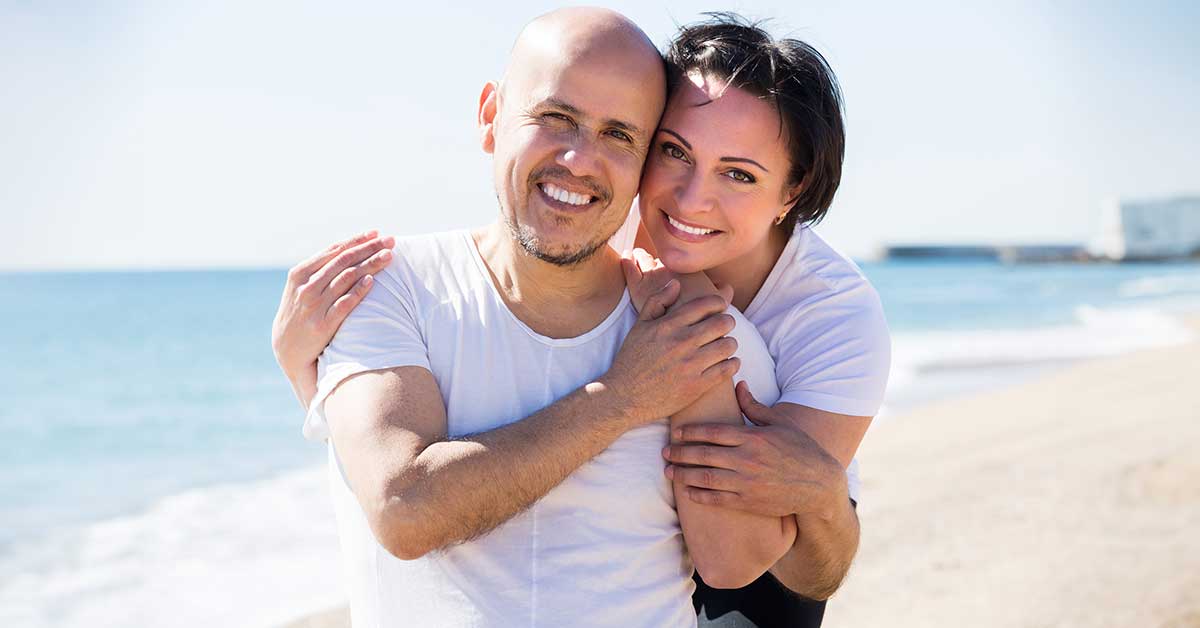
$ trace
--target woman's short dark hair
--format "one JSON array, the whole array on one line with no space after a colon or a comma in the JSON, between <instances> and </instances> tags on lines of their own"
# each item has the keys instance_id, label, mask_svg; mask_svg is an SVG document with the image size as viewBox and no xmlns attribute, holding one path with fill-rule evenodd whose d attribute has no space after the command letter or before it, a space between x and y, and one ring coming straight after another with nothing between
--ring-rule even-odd
<instances>
[{"instance_id":1,"label":"woman's short dark hair","mask_svg":"<svg viewBox=\"0 0 1200 628\"><path fill-rule=\"evenodd\" d=\"M765 99L778 110L783 130L787 133L790 158L789 185L802 184L801 190L781 225L789 234L798 225L820 222L828 210L840 182L845 143L841 92L835 76L824 57L811 46L796 39L774 39L760 25L732 12L706 13L709 19L683 27L671 43L666 55L669 88L672 92L689 73L698 72Z\"/></svg>"}]
</instances>

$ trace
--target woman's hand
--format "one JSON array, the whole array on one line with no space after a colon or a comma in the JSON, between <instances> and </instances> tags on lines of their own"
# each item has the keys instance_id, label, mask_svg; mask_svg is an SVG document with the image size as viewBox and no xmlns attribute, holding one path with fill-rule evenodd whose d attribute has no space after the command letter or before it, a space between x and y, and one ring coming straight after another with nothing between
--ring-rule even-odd
<instances>
[{"instance_id":1,"label":"woman's hand","mask_svg":"<svg viewBox=\"0 0 1200 628\"><path fill-rule=\"evenodd\" d=\"M793 514L831 520L834 512L848 503L848 489L845 469L839 461L802 430L796 428L780 410L759 404L743 381L738 383L736 391L741 411L756 425L696 424L683 426L672 440L681 442L664 449L663 454L670 464L666 469L666 475L675 482L686 486L688 498L698 503L728 507L764 515L784 516Z\"/></svg>"},{"instance_id":2,"label":"woman's hand","mask_svg":"<svg viewBox=\"0 0 1200 628\"><path fill-rule=\"evenodd\" d=\"M622 255L621 264L633 306L640 314L651 296L663 290L670 281L680 277L660 261L642 248L636 248ZM717 286L717 293L721 295L727 303L733 299L732 286ZM652 320L665 313L665 309L661 312L648 312L648 318Z\"/></svg>"},{"instance_id":3,"label":"woman's hand","mask_svg":"<svg viewBox=\"0 0 1200 628\"><path fill-rule=\"evenodd\" d=\"M272 331L272 346L278 363L292 384L298 398L305 407L316 391L317 359L348 315L367 294L372 284L372 274L384 269L391 261L394 237L377 237L377 232L372 230L331 246L289 270L280 305L274 320Z\"/></svg>"}]
</instances>

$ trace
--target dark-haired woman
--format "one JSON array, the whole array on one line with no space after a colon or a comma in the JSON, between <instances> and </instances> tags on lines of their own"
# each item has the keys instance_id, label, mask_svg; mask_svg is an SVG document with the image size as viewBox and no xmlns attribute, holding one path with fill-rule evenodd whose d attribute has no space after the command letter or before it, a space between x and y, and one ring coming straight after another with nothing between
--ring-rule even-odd
<instances>
[{"instance_id":1,"label":"dark-haired woman","mask_svg":"<svg viewBox=\"0 0 1200 628\"><path fill-rule=\"evenodd\" d=\"M759 399L777 431L781 424L810 436L835 464L812 464L796 478L795 506L739 504L761 515L795 515L798 527L796 546L747 587L724 589L711 588L699 578L694 598L702 626L816 626L821 622L825 603L799 596L793 590L821 600L832 593L847 565L823 565L813 538L847 533L828 526L838 508L852 512L857 487L847 486L844 472L882 401L890 363L890 339L879 298L855 264L826 244L809 226L823 217L839 184L844 145L840 92L832 72L819 53L798 40L776 40L759 27L732 14L715 14L708 21L683 28L666 54L672 94L647 158L638 201L641 229L636 242L658 258L639 252L626 268L635 306L671 277L683 279L685 299L721 286L731 289L733 307L740 311L739 334L756 327L773 360L778 393ZM761 428L739 426L701 446L673 448L669 468L690 553L710 552L724 540L688 534L689 509L738 506L742 491L779 476L783 462L759 457L738 439ZM720 387L672 419L672 426L740 415L732 387ZM811 575L822 566L833 581L813 581ZM757 407L743 388L743 407ZM632 219L622 232L632 234ZM851 542L857 542L856 518Z\"/></svg>"}]
</instances>

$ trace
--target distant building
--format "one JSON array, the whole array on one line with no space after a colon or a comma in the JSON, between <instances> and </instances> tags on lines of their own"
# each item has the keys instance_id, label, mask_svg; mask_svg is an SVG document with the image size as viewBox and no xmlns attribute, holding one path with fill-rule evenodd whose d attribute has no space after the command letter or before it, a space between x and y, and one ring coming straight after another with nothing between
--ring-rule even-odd
<instances>
[{"instance_id":1,"label":"distant building","mask_svg":"<svg viewBox=\"0 0 1200 628\"><path fill-rule=\"evenodd\" d=\"M1089 247L1096 256L1116 260L1159 260L1200 256L1200 197L1183 197L1163 200L1114 202L1105 207L1100 232Z\"/></svg>"}]
</instances>

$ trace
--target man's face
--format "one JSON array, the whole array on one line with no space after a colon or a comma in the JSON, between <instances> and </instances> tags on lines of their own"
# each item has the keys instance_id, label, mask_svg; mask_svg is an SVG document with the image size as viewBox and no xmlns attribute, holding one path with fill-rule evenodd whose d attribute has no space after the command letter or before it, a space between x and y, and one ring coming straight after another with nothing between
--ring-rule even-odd
<instances>
[{"instance_id":1,"label":"man's face","mask_svg":"<svg viewBox=\"0 0 1200 628\"><path fill-rule=\"evenodd\" d=\"M625 219L637 189L647 147L662 110L664 98L660 68L646 63L646 55L633 55L619 50L595 51L574 60L538 58L512 75L498 90L490 140L494 142L494 180L502 212L517 241L533 256L560 265L579 263L604 245Z\"/></svg>"}]
</instances>

